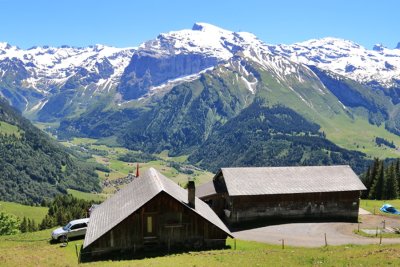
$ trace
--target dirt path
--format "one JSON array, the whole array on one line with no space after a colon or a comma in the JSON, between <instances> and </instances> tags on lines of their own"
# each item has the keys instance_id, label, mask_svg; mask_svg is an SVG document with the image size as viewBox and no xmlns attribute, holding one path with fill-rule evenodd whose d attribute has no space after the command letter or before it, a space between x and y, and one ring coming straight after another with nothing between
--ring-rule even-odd
<instances>
[{"instance_id":1,"label":"dirt path","mask_svg":"<svg viewBox=\"0 0 400 267\"><path fill-rule=\"evenodd\" d=\"M325 245L325 232L326 234L328 245L361 244L379 244L379 238L369 238L360 236L353 233L354 230L358 228L358 223L334 223L295 223L269 226L247 230L235 232L233 234L236 238L261 242L277 244L281 244L281 240L284 239L287 245L310 247L317 247ZM385 220L386 226L395 227L400 227L400 218L377 215L360 215L362 222L360 225L361 228L375 229L377 226L382 227L382 221ZM400 243L400 238L383 238L382 242L383 244Z\"/></svg>"}]
</instances>

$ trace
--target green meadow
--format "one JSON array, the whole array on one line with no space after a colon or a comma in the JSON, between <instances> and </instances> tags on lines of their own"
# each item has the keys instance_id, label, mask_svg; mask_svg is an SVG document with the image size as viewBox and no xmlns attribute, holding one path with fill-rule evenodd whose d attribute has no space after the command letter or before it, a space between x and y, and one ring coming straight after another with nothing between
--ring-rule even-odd
<instances>
[{"instance_id":1,"label":"green meadow","mask_svg":"<svg viewBox=\"0 0 400 267\"><path fill-rule=\"evenodd\" d=\"M18 137L20 136L20 129L16 126L15 126L3 121L0 121L0 134L11 135L13 134Z\"/></svg>"},{"instance_id":2,"label":"green meadow","mask_svg":"<svg viewBox=\"0 0 400 267\"><path fill-rule=\"evenodd\" d=\"M11 202L8 202L0 201L0 212L4 212L10 214L11 214L21 219L24 217L31 219L31 220L34 219L36 223L40 223L43 219L47 213L48 209L47 207L43 207L29 206Z\"/></svg>"},{"instance_id":3,"label":"green meadow","mask_svg":"<svg viewBox=\"0 0 400 267\"><path fill-rule=\"evenodd\" d=\"M126 149L127 148L106 145L100 140L88 138L75 138L70 141L61 143L64 145L71 148L85 148L94 151L92 157L89 161L97 162L109 168L110 172L97 171L101 181L110 180L110 181L125 177L130 173L136 174L136 162L125 162L118 159L121 155L130 152L139 152ZM140 172L141 174L151 167L155 168L164 175L182 186L186 184L188 178L192 178L199 185L211 180L214 174L210 172L194 168L193 169L193 174L187 174L180 172L169 164L169 162L176 162L184 165L188 156L170 157L168 155L168 151L164 151L159 154L154 155L159 159L146 162L139 162ZM117 189L112 187L105 187L100 194L87 193L69 189L68 192L78 198L95 201L104 200L109 195L114 193ZM97 150L99 153L95 154Z\"/></svg>"},{"instance_id":4,"label":"green meadow","mask_svg":"<svg viewBox=\"0 0 400 267\"><path fill-rule=\"evenodd\" d=\"M400 266L400 245L373 245L357 246L353 245L331 246L318 248L286 247L282 250L281 246L246 241L236 240L236 249L234 249L234 242L231 238L227 242L232 248L223 250L200 251L183 253L157 257L134 260L112 261L103 261L90 263L78 264L76 249L82 244L83 240L71 241L65 248L58 244L52 244L48 243L51 230L20 234L12 236L0 236L0 253L1 266Z\"/></svg>"}]
</instances>

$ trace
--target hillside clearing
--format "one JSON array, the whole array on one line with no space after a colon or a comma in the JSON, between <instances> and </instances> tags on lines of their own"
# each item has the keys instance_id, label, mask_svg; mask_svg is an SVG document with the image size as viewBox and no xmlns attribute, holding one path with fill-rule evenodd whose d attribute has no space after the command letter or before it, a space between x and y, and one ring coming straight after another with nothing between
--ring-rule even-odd
<instances>
[{"instance_id":1,"label":"hillside clearing","mask_svg":"<svg viewBox=\"0 0 400 267\"><path fill-rule=\"evenodd\" d=\"M24 205L16 203L10 202L0 201L0 212L3 212L14 215L22 220L23 218L24 217L35 220L36 223L40 223L48 212L48 208L46 207L40 207Z\"/></svg>"}]
</instances>

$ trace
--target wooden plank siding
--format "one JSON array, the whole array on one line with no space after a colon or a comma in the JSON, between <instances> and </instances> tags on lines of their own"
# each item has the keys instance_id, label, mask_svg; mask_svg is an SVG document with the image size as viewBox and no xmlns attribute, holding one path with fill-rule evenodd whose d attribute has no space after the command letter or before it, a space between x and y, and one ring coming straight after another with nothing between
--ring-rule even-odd
<instances>
[{"instance_id":1,"label":"wooden plank siding","mask_svg":"<svg viewBox=\"0 0 400 267\"><path fill-rule=\"evenodd\" d=\"M204 247L221 248L225 246L225 241L227 234L216 226L194 212L185 205L164 192L161 192L135 212L129 216L116 226L98 239L86 248L85 252L93 255L102 254L107 251L129 250L133 252L147 248L178 249L187 248L187 249Z\"/></svg>"},{"instance_id":2,"label":"wooden plank siding","mask_svg":"<svg viewBox=\"0 0 400 267\"><path fill-rule=\"evenodd\" d=\"M306 219L327 219L349 221L357 221L358 215L360 191L344 191L342 192L332 192L289 194L265 195L237 196L231 196L227 198L226 209L230 211L230 216L224 218L229 224L233 225L251 221L264 220Z\"/></svg>"}]
</instances>

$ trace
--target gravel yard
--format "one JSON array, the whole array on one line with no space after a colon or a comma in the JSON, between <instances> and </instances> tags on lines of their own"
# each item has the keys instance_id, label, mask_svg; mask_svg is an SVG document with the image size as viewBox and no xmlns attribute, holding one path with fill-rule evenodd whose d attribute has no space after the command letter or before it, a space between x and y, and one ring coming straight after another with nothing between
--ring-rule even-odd
<instances>
[{"instance_id":1,"label":"gravel yard","mask_svg":"<svg viewBox=\"0 0 400 267\"><path fill-rule=\"evenodd\" d=\"M379 238L371 238L359 236L353 232L358 227L358 223L345 223L337 222L327 223L293 223L269 226L234 232L233 235L239 239L248 240L276 244L281 244L283 238L286 245L309 247L317 247L325 245L325 233L328 245L361 244L379 244ZM400 227L400 217L365 214L366 212L360 211L360 217L361 221L360 228L370 229L374 229L383 225L382 221L385 220L385 227ZM383 238L382 244L400 243L400 238Z\"/></svg>"}]
</instances>

